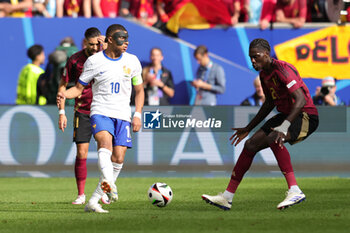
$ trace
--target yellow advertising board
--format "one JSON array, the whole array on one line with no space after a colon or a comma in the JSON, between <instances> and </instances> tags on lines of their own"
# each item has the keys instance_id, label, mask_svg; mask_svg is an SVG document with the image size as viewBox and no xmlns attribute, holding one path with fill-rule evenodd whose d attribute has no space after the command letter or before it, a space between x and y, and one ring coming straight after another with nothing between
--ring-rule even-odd
<instances>
[{"instance_id":1,"label":"yellow advertising board","mask_svg":"<svg viewBox=\"0 0 350 233\"><path fill-rule=\"evenodd\" d=\"M318 30L274 46L277 58L293 64L298 70L301 76L305 78L323 78L327 76L332 76L338 79L350 79L350 26L338 26L333 26Z\"/></svg>"}]
</instances>

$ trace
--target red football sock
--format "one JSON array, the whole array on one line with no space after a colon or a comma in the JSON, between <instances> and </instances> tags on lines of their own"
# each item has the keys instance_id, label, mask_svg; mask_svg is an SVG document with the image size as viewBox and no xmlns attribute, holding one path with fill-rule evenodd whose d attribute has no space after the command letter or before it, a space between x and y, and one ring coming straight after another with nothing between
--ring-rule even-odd
<instances>
[{"instance_id":1,"label":"red football sock","mask_svg":"<svg viewBox=\"0 0 350 233\"><path fill-rule=\"evenodd\" d=\"M88 159L81 159L77 157L76 156L75 167L75 175L78 191L78 195L80 195L84 194L85 185L87 176L87 172L86 161Z\"/></svg>"},{"instance_id":2,"label":"red football sock","mask_svg":"<svg viewBox=\"0 0 350 233\"><path fill-rule=\"evenodd\" d=\"M236 193L235 192L243 177L250 167L254 158L255 154L254 152L251 152L244 148L241 153L237 162L233 170L230 181L226 190L232 193Z\"/></svg>"},{"instance_id":3,"label":"red football sock","mask_svg":"<svg viewBox=\"0 0 350 233\"><path fill-rule=\"evenodd\" d=\"M277 143L273 143L269 146L272 150L278 163L279 167L281 171L285 177L289 188L293 185L297 185L296 179L295 178L293 169L289 152L285 146L284 145L282 149Z\"/></svg>"}]
</instances>

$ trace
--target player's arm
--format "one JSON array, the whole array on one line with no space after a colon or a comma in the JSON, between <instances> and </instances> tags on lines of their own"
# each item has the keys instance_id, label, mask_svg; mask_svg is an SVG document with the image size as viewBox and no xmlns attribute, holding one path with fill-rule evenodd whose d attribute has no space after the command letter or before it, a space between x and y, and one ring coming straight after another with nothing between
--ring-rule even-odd
<instances>
[{"instance_id":1,"label":"player's arm","mask_svg":"<svg viewBox=\"0 0 350 233\"><path fill-rule=\"evenodd\" d=\"M142 82L140 84L136 85L134 85L135 93L135 112L132 121L133 132L137 132L140 130L141 126L141 116L142 110L144 103L144 88Z\"/></svg>"},{"instance_id":2,"label":"player's arm","mask_svg":"<svg viewBox=\"0 0 350 233\"><path fill-rule=\"evenodd\" d=\"M290 135L288 134L288 130L291 124L294 120L301 112L302 109L306 103L306 101L302 88L299 88L294 91L291 94L294 101L292 108L290 113L280 126L277 127L272 130L277 131L277 135L274 142L279 143L279 144L282 148L282 145L285 140L285 138L288 142Z\"/></svg>"},{"instance_id":3,"label":"player's arm","mask_svg":"<svg viewBox=\"0 0 350 233\"><path fill-rule=\"evenodd\" d=\"M301 87L295 90L295 91L291 93L293 100L294 98L294 103L292 107L292 109L290 113L286 119L287 120L290 122L291 122L300 114L303 107L305 106L306 102L306 100L302 89Z\"/></svg>"},{"instance_id":4,"label":"player's arm","mask_svg":"<svg viewBox=\"0 0 350 233\"><path fill-rule=\"evenodd\" d=\"M266 97L265 101L255 116L249 123L246 127L242 128L233 128L231 129L237 131L230 137L231 143L231 145L235 145L235 146L243 140L256 126L266 118L269 113L273 110L275 106L272 99L271 95L267 92L266 93L264 88L264 92Z\"/></svg>"},{"instance_id":5,"label":"player's arm","mask_svg":"<svg viewBox=\"0 0 350 233\"><path fill-rule=\"evenodd\" d=\"M61 106L61 102L64 101L65 101L66 98L70 99L75 98L82 94L84 88L83 84L80 83L80 79L79 82L76 83L76 85L69 89L63 92L59 92L57 95L57 99L56 99L58 107L59 106Z\"/></svg>"},{"instance_id":6,"label":"player's arm","mask_svg":"<svg viewBox=\"0 0 350 233\"><path fill-rule=\"evenodd\" d=\"M59 129L63 132L67 125L67 118L65 114L65 101L61 101L58 107L59 111L59 119L58 123ZM58 89L58 93L62 93L66 91L66 89L67 85L69 84L62 79L61 78Z\"/></svg>"},{"instance_id":7,"label":"player's arm","mask_svg":"<svg viewBox=\"0 0 350 233\"><path fill-rule=\"evenodd\" d=\"M255 116L246 127L249 132L254 129L257 125L265 119L269 113L273 110L275 106L272 99L270 95L267 95L265 102L263 104L256 115Z\"/></svg>"}]
</instances>

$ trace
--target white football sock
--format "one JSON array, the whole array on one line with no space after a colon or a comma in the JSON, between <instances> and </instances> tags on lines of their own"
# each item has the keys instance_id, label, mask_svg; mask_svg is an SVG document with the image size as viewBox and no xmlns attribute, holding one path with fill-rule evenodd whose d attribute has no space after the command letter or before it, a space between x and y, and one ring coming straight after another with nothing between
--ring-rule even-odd
<instances>
[{"instance_id":1,"label":"white football sock","mask_svg":"<svg viewBox=\"0 0 350 233\"><path fill-rule=\"evenodd\" d=\"M120 173L123 166L123 163L120 163L122 164L112 162L113 168L113 182L115 183Z\"/></svg>"},{"instance_id":2,"label":"white football sock","mask_svg":"<svg viewBox=\"0 0 350 233\"><path fill-rule=\"evenodd\" d=\"M100 148L98 151L98 165L103 177L110 182L113 181L113 167L111 159L112 152L109 150L105 148Z\"/></svg>"},{"instance_id":3,"label":"white football sock","mask_svg":"<svg viewBox=\"0 0 350 233\"><path fill-rule=\"evenodd\" d=\"M289 190L293 192L300 192L298 193L302 192L300 188L299 189L298 185L292 185Z\"/></svg>"},{"instance_id":4,"label":"white football sock","mask_svg":"<svg viewBox=\"0 0 350 233\"><path fill-rule=\"evenodd\" d=\"M232 202L233 196L234 198L234 193L228 192L230 191L225 190L223 194L223 197L230 202Z\"/></svg>"},{"instance_id":5,"label":"white football sock","mask_svg":"<svg viewBox=\"0 0 350 233\"><path fill-rule=\"evenodd\" d=\"M100 176L99 182L96 188L89 201L89 203L96 204L97 204L100 199L104 194L104 193L101 188L101 182L103 178L104 177Z\"/></svg>"}]
</instances>

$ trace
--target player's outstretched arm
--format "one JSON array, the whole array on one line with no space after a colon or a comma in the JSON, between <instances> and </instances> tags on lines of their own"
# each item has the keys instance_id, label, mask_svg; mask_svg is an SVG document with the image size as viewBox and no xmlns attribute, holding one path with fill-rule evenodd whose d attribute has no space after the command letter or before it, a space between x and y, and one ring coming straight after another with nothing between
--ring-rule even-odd
<instances>
[{"instance_id":1,"label":"player's outstretched arm","mask_svg":"<svg viewBox=\"0 0 350 233\"><path fill-rule=\"evenodd\" d=\"M144 90L142 82L141 84L137 85L134 86L135 92L135 113L133 118L132 121L133 132L137 132L140 130L141 126L141 116L142 110L144 103Z\"/></svg>"},{"instance_id":2,"label":"player's outstretched arm","mask_svg":"<svg viewBox=\"0 0 350 233\"><path fill-rule=\"evenodd\" d=\"M261 107L257 114L255 116L247 126L243 128L233 128L231 129L237 131L230 137L231 145L235 146L241 142L249 133L252 130L272 111L275 106L271 98L268 94L264 103Z\"/></svg>"}]
</instances>

